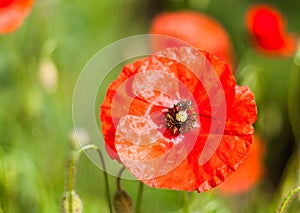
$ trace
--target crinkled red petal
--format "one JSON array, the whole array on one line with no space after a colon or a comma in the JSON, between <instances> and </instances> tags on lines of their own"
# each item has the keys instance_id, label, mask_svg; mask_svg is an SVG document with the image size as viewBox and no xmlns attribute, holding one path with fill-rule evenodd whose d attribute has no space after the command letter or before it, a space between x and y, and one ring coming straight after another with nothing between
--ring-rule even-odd
<instances>
[{"instance_id":1,"label":"crinkled red petal","mask_svg":"<svg viewBox=\"0 0 300 213\"><path fill-rule=\"evenodd\" d=\"M235 173L231 176L223 183L220 185L220 189L223 194L238 194L243 193L249 190L257 184L261 179L264 173L264 169L263 161L265 152L265 148L262 142L256 134L253 138L253 143L249 152L245 159Z\"/></svg>"},{"instance_id":2,"label":"crinkled red petal","mask_svg":"<svg viewBox=\"0 0 300 213\"><path fill-rule=\"evenodd\" d=\"M224 92L225 97L227 106L227 110L230 110L231 104L233 102L235 94L234 88L236 84L235 78L227 65L222 61L216 57L204 51L197 50L192 48L171 48L160 51L159 55L163 57L167 57L171 59L175 60L179 63L177 76L183 84L188 86L194 97L197 103L198 109L199 114L205 116L211 116L211 102L214 101L217 103L215 100L210 100L208 94L219 93L220 89ZM191 54L196 55L196 59L194 58L190 58ZM222 88L219 88L219 81L221 84ZM189 69L184 68L183 64L189 68ZM215 108L218 104L214 104ZM199 66L201 68L199 71Z\"/></svg>"},{"instance_id":3,"label":"crinkled red petal","mask_svg":"<svg viewBox=\"0 0 300 213\"><path fill-rule=\"evenodd\" d=\"M100 113L100 118L102 122L102 131L106 145L106 149L109 155L113 159L119 159L115 147L115 138L116 126L120 118L128 113L135 115L143 114L143 111L148 109L149 105L150 104L139 98L135 96L132 91L132 84L134 79L134 75L138 73L147 70L165 70L175 75L176 76L177 69L176 68L176 63L169 65L170 59L160 58L153 56L148 58L137 61L131 64L126 65L118 77L109 87L105 98L101 106ZM124 112L122 109L123 103L130 102L130 106L125 106ZM114 99L117 103L113 104L112 103ZM154 106L153 110L156 108Z\"/></svg>"},{"instance_id":4,"label":"crinkled red petal","mask_svg":"<svg viewBox=\"0 0 300 213\"><path fill-rule=\"evenodd\" d=\"M232 135L224 135L217 150L211 159L203 165L199 165L199 156L203 148L203 145L206 140L206 136L199 136L196 147L189 155L186 160L173 170L165 175L149 180L142 180L144 183L153 187L170 189L191 191L196 190L199 192L205 191L217 186L225 180L230 174L236 170L250 149L252 139L252 135L239 137Z\"/></svg>"},{"instance_id":5,"label":"crinkled red petal","mask_svg":"<svg viewBox=\"0 0 300 213\"><path fill-rule=\"evenodd\" d=\"M199 159L206 142L211 123L211 112L208 96L205 91L204 87L194 73L181 64L173 61L171 59L153 56L126 66L116 81L109 87L107 95L101 107L102 130L106 144L115 154L118 153L121 161L135 176L150 186L164 188L193 191L192 190L204 191L216 186L225 180L239 165L248 152L252 139L253 128L252 125L256 119L256 108L253 95L247 87L243 87L235 86L235 79L227 66L216 58L207 53L203 52L202 53L210 63L219 78L224 90L227 108L227 121L224 135L215 136L216 140L220 139L220 143L216 150L210 159L202 165ZM188 156L175 168L159 177L145 178L145 174L150 174L155 166L163 164L163 162L156 162L145 170L143 163L139 169L139 163L134 161L142 161L146 162L165 154L175 145L164 137L158 138L159 133L149 128L153 125L144 120L146 115L152 116L152 112L162 112L165 108L161 106L155 106L153 100L146 100L142 97L133 97L131 89L135 79L124 82L136 73L149 71L153 70L159 70L171 73L187 86L194 96L198 105L200 126L199 132L195 133L195 129L189 133L197 138L196 142ZM112 116L112 103L114 96L119 93L122 96L132 98L126 116L122 110ZM151 119L157 126L162 118L162 114L154 114ZM137 146L136 141L143 141L143 146ZM129 122L130 118L134 120L136 124L134 125ZM152 133L148 135L143 135L144 131ZM109 152L112 158L118 158ZM118 129L114 128L116 124L119 125ZM120 104L122 101L122 97L120 97ZM137 135L136 131L141 132ZM122 122L119 120L122 116ZM148 138L144 140L140 138ZM153 140L150 144L149 141Z\"/></svg>"},{"instance_id":6,"label":"crinkled red petal","mask_svg":"<svg viewBox=\"0 0 300 213\"><path fill-rule=\"evenodd\" d=\"M112 82L107 91L106 96L102 104L101 103L100 114L100 119L102 123L102 131L104 138L107 152L112 159L119 159L115 147L115 134L116 130L115 123L116 122L118 121L116 115L112 115L112 103L113 99L115 96L118 89L129 77L133 75L137 72L137 68L141 63L141 61L137 61L135 66L131 65L126 65L118 77L114 82ZM113 120L114 117L114 122Z\"/></svg>"},{"instance_id":7,"label":"crinkled red petal","mask_svg":"<svg viewBox=\"0 0 300 213\"><path fill-rule=\"evenodd\" d=\"M253 94L247 86L236 86L235 89L236 93L235 95L235 99L232 105L232 109L228 115L224 134L233 135L246 135L253 134L254 130L252 124L256 121L257 111L256 105Z\"/></svg>"}]
</instances>

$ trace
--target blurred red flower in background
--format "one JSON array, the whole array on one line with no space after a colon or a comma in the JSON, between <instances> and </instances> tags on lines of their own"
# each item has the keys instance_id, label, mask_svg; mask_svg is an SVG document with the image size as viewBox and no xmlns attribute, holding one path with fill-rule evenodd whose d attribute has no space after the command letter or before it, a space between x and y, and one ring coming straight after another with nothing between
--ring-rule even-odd
<instances>
[{"instance_id":1,"label":"blurred red flower in background","mask_svg":"<svg viewBox=\"0 0 300 213\"><path fill-rule=\"evenodd\" d=\"M146 184L152 187L191 191L195 189L199 192L208 190L222 183L231 173L235 171L250 149L254 130L252 125L256 119L256 106L253 95L249 88L237 86L233 75L226 64L211 54L186 47L167 49L164 55L153 55L125 66L119 76L109 87L104 101L101 106L100 117L107 151L111 158L117 159L135 176ZM209 136L217 138L217 132L211 133L212 123L215 122L210 98L201 81L196 77L194 73L180 62L185 61L189 63L200 54L207 63L201 62L201 67L197 70L204 80L211 81L208 63L213 67L213 71L221 83L225 100L217 99L216 103L225 102L226 114L225 129L221 131L218 139L220 143L206 162L202 163L200 159ZM177 160L179 165L158 176L151 176L155 170L163 170ZM185 86L192 97L185 101L183 89ZM169 152L173 148L177 150L173 153L159 161L154 161ZM164 94L156 90L154 86L167 89L170 93ZM191 147L184 159L180 159L189 145ZM172 79L176 77L184 85L179 85ZM214 90L215 84L210 84L210 90Z\"/></svg>"},{"instance_id":2,"label":"blurred red flower in background","mask_svg":"<svg viewBox=\"0 0 300 213\"><path fill-rule=\"evenodd\" d=\"M221 24L211 17L205 14L197 12L191 11L181 11L177 12L164 12L157 15L153 20L150 29L150 34L159 34L166 35L178 38L187 42L196 48L207 51L214 55L218 57L227 63L232 70L234 66L234 57L233 50L229 35L225 29ZM162 50L168 46L162 45L161 48Z\"/></svg>"},{"instance_id":3,"label":"blurred red flower in background","mask_svg":"<svg viewBox=\"0 0 300 213\"><path fill-rule=\"evenodd\" d=\"M256 134L253 137L253 143L248 154L245 159L235 173L233 174L223 183L219 187L222 193L227 195L232 194L240 194L245 192L249 190L255 186L262 178L264 173L265 167L264 169L263 161L265 153L265 148L260 138Z\"/></svg>"},{"instance_id":4,"label":"blurred red flower in background","mask_svg":"<svg viewBox=\"0 0 300 213\"><path fill-rule=\"evenodd\" d=\"M253 38L253 42L254 46L257 50L262 52L266 54L278 56L290 56L295 52L297 44L297 40L294 34L286 32L286 28L284 19L279 11L273 7L269 5L265 4L258 4L252 6L247 10L245 20L247 29L250 34Z\"/></svg>"},{"instance_id":5,"label":"blurred red flower in background","mask_svg":"<svg viewBox=\"0 0 300 213\"><path fill-rule=\"evenodd\" d=\"M18 29L22 24L25 18L27 17L31 10L34 1L32 0L1 0L0 3L0 34L6 34L14 31Z\"/></svg>"}]
</instances>

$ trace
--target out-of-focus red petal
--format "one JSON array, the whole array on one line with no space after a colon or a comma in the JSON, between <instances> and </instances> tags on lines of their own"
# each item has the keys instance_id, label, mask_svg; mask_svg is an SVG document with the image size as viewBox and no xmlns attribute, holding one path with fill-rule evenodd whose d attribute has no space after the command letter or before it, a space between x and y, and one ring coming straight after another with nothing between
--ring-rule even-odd
<instances>
[{"instance_id":1,"label":"out-of-focus red petal","mask_svg":"<svg viewBox=\"0 0 300 213\"><path fill-rule=\"evenodd\" d=\"M285 25L284 20L281 14L278 10L271 6L266 4L257 4L259 5L254 5L249 8L246 15L246 20L247 28L255 35L259 37L263 37L266 35L270 35L277 36L283 34L285 31Z\"/></svg>"},{"instance_id":2,"label":"out-of-focus red petal","mask_svg":"<svg viewBox=\"0 0 300 213\"><path fill-rule=\"evenodd\" d=\"M257 135L254 135L253 140L253 144L248 154L245 159L235 173L230 176L225 182L220 185L221 192L227 195L230 194L238 194L243 193L249 190L253 187L259 182L262 177L264 173L264 166L262 161L264 157L264 151L265 153L264 147L262 142Z\"/></svg>"},{"instance_id":3,"label":"out-of-focus red petal","mask_svg":"<svg viewBox=\"0 0 300 213\"><path fill-rule=\"evenodd\" d=\"M175 12L164 12L157 15L153 20L150 29L150 33L166 35L181 39L182 40L187 42L195 47L195 48L202 49L215 55L225 61L233 69L234 59L233 50L229 35L226 30L218 21L211 17L205 14L193 11L177 11ZM156 43L155 48L158 49L163 49L173 47L174 40L164 40Z\"/></svg>"},{"instance_id":4,"label":"out-of-focus red petal","mask_svg":"<svg viewBox=\"0 0 300 213\"><path fill-rule=\"evenodd\" d=\"M269 38L261 39L257 38L257 42L253 44L256 49L261 52L267 55L274 56L281 56L286 57L290 56L296 52L298 40L297 37L293 34L285 34L280 37Z\"/></svg>"},{"instance_id":5,"label":"out-of-focus red petal","mask_svg":"<svg viewBox=\"0 0 300 213\"><path fill-rule=\"evenodd\" d=\"M27 17L31 10L34 1L32 0L10 0L12 1L7 1L1 2L0 7L0 34L4 34L9 33L14 31L21 26L25 18Z\"/></svg>"},{"instance_id":6,"label":"out-of-focus red petal","mask_svg":"<svg viewBox=\"0 0 300 213\"><path fill-rule=\"evenodd\" d=\"M4 8L8 6L14 2L14 0L1 0L0 4L0 8Z\"/></svg>"},{"instance_id":7,"label":"out-of-focus red petal","mask_svg":"<svg viewBox=\"0 0 300 213\"><path fill-rule=\"evenodd\" d=\"M289 56L293 54L296 50L297 40L295 36L291 34L286 32L286 28L284 19L280 12L275 8L269 5L265 4L257 4L250 7L246 13L245 21L248 32L253 36L253 44L256 49L263 53L276 56Z\"/></svg>"},{"instance_id":8,"label":"out-of-focus red petal","mask_svg":"<svg viewBox=\"0 0 300 213\"><path fill-rule=\"evenodd\" d=\"M235 99L232 105L232 110L228 115L224 134L235 135L246 135L253 134L254 130L253 126L252 125L256 120L257 111L253 93L250 90L247 86L236 86L235 89L236 93L235 94Z\"/></svg>"}]
</instances>

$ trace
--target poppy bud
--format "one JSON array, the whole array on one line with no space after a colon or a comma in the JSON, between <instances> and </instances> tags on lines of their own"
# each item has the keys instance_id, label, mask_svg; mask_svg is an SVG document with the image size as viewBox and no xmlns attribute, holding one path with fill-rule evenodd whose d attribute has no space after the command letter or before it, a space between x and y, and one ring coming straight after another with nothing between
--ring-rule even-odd
<instances>
[{"instance_id":1,"label":"poppy bud","mask_svg":"<svg viewBox=\"0 0 300 213\"><path fill-rule=\"evenodd\" d=\"M80 127L76 127L76 128L71 131L70 130L69 137L69 141L71 146L73 150L78 150L82 147L81 146L89 144L90 140L90 136L88 132L85 128Z\"/></svg>"},{"instance_id":2,"label":"poppy bud","mask_svg":"<svg viewBox=\"0 0 300 213\"><path fill-rule=\"evenodd\" d=\"M48 58L44 58L40 64L39 67L39 78L41 85L45 91L49 94L53 94L56 90L57 88L58 76L58 72L55 64L51 58L50 57Z\"/></svg>"},{"instance_id":3,"label":"poppy bud","mask_svg":"<svg viewBox=\"0 0 300 213\"><path fill-rule=\"evenodd\" d=\"M81 213L82 211L83 205L81 200L75 191L70 192L66 192L63 197L62 203L63 213ZM71 201L71 205L70 204ZM70 208L71 207L71 210Z\"/></svg>"},{"instance_id":4,"label":"poppy bud","mask_svg":"<svg viewBox=\"0 0 300 213\"><path fill-rule=\"evenodd\" d=\"M132 213L133 211L133 202L130 196L123 190L117 190L114 197L113 204L114 207L117 213Z\"/></svg>"}]
</instances>

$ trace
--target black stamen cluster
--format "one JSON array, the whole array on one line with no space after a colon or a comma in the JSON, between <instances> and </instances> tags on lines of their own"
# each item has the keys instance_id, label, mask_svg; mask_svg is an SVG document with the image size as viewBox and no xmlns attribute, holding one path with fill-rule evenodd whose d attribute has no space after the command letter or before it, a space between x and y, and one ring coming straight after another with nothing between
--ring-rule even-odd
<instances>
[{"instance_id":1,"label":"black stamen cluster","mask_svg":"<svg viewBox=\"0 0 300 213\"><path fill-rule=\"evenodd\" d=\"M194 125L197 120L197 115L193 110L192 106L191 105L191 101L187 100L185 100L173 105L173 108L169 108L167 112L166 113L165 122L166 120L166 128L172 131L173 134L176 135L182 134L189 131L194 128ZM183 122L180 121L176 119L176 115L181 111L185 111L188 115L187 119Z\"/></svg>"}]
</instances>

